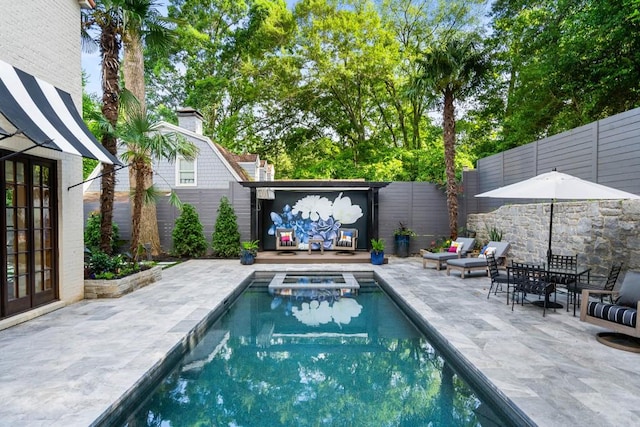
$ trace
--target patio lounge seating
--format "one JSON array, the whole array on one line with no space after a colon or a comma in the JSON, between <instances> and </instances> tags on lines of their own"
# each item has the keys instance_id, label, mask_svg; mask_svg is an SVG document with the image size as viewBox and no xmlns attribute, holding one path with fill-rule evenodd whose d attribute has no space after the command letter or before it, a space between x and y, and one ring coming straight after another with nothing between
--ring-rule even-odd
<instances>
[{"instance_id":1,"label":"patio lounge seating","mask_svg":"<svg viewBox=\"0 0 640 427\"><path fill-rule=\"evenodd\" d=\"M640 325L637 321L637 315L640 304L640 271L628 271L625 275L619 291L590 290L586 289L582 291L582 299L583 303L581 307L580 320L589 323L606 328L614 332L602 332L597 335L598 342L617 348L636 352L640 352ZM616 299L614 304L599 302L600 297L610 295ZM589 300L591 296L599 298L597 300Z\"/></svg>"},{"instance_id":2,"label":"patio lounge seating","mask_svg":"<svg viewBox=\"0 0 640 427\"><path fill-rule=\"evenodd\" d=\"M475 244L475 239L471 238L463 238L459 237L454 242L462 245L460 251L449 251L433 253L431 252L426 252L423 256L423 268L426 268L428 263L435 264L436 270L440 270L446 261L453 259L464 257L472 250Z\"/></svg>"},{"instance_id":3,"label":"patio lounge seating","mask_svg":"<svg viewBox=\"0 0 640 427\"><path fill-rule=\"evenodd\" d=\"M355 251L357 248L358 230L354 228L339 228L333 247L339 251Z\"/></svg>"},{"instance_id":4,"label":"patio lounge seating","mask_svg":"<svg viewBox=\"0 0 640 427\"><path fill-rule=\"evenodd\" d=\"M468 272L480 270L488 271L487 267L486 256L485 254L481 254L477 257L463 258L447 260L447 274L450 275L451 270L459 270L462 278L464 278L466 273ZM492 241L487 244L485 252L488 251L493 253L498 264L506 265L506 257L510 244L507 242L494 242Z\"/></svg>"},{"instance_id":5,"label":"patio lounge seating","mask_svg":"<svg viewBox=\"0 0 640 427\"><path fill-rule=\"evenodd\" d=\"M276 231L276 251L292 251L298 249L298 241L295 235L295 230L291 228L278 228Z\"/></svg>"}]
</instances>

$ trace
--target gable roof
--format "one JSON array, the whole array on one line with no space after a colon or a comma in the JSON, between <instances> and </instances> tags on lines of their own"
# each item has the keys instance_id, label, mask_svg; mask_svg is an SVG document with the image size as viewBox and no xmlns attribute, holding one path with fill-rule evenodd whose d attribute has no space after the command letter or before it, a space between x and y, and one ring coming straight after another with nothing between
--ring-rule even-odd
<instances>
[{"instance_id":1,"label":"gable roof","mask_svg":"<svg viewBox=\"0 0 640 427\"><path fill-rule=\"evenodd\" d=\"M241 176L244 181L252 181L253 177L250 176L246 170L239 165L239 162L251 161L255 162L255 158L258 155L245 155L241 156L233 153L218 143L213 143L216 147L222 154L227 160L231 167ZM245 157L242 156L254 156L254 160L238 160Z\"/></svg>"},{"instance_id":2,"label":"gable roof","mask_svg":"<svg viewBox=\"0 0 640 427\"><path fill-rule=\"evenodd\" d=\"M181 133L187 136L198 139L207 143L211 148L215 155L217 155L228 170L237 181L253 181L254 179L249 175L247 171L238 164L238 158L239 156L233 153L218 143L213 142L209 137L189 130L161 120L157 127L160 128L164 128L172 132ZM255 153L250 156L255 156L256 159L258 157Z\"/></svg>"}]
</instances>

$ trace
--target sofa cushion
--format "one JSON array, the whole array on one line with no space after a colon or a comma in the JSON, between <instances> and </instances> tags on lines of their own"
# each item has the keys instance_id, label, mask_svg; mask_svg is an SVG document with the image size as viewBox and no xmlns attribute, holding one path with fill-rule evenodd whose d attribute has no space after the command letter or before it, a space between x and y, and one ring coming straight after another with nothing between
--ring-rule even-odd
<instances>
[{"instance_id":1,"label":"sofa cushion","mask_svg":"<svg viewBox=\"0 0 640 427\"><path fill-rule=\"evenodd\" d=\"M633 308L618 305L603 303L595 301L588 301L587 312L589 316L595 317L631 327L635 327L637 318L637 310Z\"/></svg>"},{"instance_id":2,"label":"sofa cushion","mask_svg":"<svg viewBox=\"0 0 640 427\"><path fill-rule=\"evenodd\" d=\"M615 304L636 308L639 300L640 302L640 272L636 271L627 271L620 289L618 298Z\"/></svg>"}]
</instances>

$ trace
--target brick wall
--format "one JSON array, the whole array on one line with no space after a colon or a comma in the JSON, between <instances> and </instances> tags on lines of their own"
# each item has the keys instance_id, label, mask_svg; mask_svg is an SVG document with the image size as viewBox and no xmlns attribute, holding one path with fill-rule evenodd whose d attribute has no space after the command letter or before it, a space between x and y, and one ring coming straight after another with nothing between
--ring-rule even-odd
<instances>
[{"instance_id":1,"label":"brick wall","mask_svg":"<svg viewBox=\"0 0 640 427\"><path fill-rule=\"evenodd\" d=\"M77 0L30 0L28 1L3 1L0 11L0 59L12 65L38 77L71 94L77 106L81 107L81 57L80 34L80 8ZM53 150L39 148L28 151L31 155L57 160L58 188L58 215L59 227L58 242L60 299L67 303L83 299L83 228L77 225L83 223L82 194L82 187L66 190L69 186L82 181L82 161L80 157L61 153ZM23 137L14 137L2 142L16 151L34 145Z\"/></svg>"},{"instance_id":2,"label":"brick wall","mask_svg":"<svg viewBox=\"0 0 640 427\"><path fill-rule=\"evenodd\" d=\"M77 0L31 0L27 1L3 1L0 13L0 59L26 71L70 93L77 105L81 105L81 58L80 35L80 8Z\"/></svg>"}]
</instances>

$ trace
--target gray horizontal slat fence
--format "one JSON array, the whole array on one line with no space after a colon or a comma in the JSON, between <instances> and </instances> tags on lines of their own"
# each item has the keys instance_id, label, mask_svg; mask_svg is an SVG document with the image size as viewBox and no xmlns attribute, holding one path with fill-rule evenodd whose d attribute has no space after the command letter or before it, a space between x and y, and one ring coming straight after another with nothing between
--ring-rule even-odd
<instances>
[{"instance_id":1,"label":"gray horizontal slat fence","mask_svg":"<svg viewBox=\"0 0 640 427\"><path fill-rule=\"evenodd\" d=\"M225 195L234 208L242 240L248 240L250 236L250 190L244 188L236 182L231 182L229 189L207 189L203 190L191 189L180 189L175 191L182 202L192 204L198 213L200 221L203 225L205 237L210 246L221 198ZM157 215L161 244L164 250L168 252L172 247L172 232L180 212L176 207L170 205L168 200L158 204Z\"/></svg>"},{"instance_id":2,"label":"gray horizontal slat fence","mask_svg":"<svg viewBox=\"0 0 640 427\"><path fill-rule=\"evenodd\" d=\"M250 190L243 187L236 182L231 182L228 189L209 189L205 190L189 189L178 189L176 192L181 201L193 205L198 213L200 221L203 225L205 237L210 246L221 197L226 196L234 208L242 240L248 240L250 236ZM161 247L166 252L170 252L173 244L172 235L176 220L181 212L169 203L168 197L162 197L157 203L156 208ZM114 204L114 222L118 224L120 239L129 241L131 233L131 222L130 203L127 198L118 198ZM85 222L92 211L100 211L99 201L88 200L84 201L84 210Z\"/></svg>"},{"instance_id":3,"label":"gray horizontal slat fence","mask_svg":"<svg viewBox=\"0 0 640 427\"><path fill-rule=\"evenodd\" d=\"M114 202L113 222L118 226L119 239L124 240L129 240L131 233L131 217L130 204L128 198L124 197L118 197ZM91 200L89 201L84 201L83 205L84 221L86 226L86 220L93 211L100 212L100 204L99 200Z\"/></svg>"},{"instance_id":4,"label":"gray horizontal slat fence","mask_svg":"<svg viewBox=\"0 0 640 427\"><path fill-rule=\"evenodd\" d=\"M477 192L473 192L472 190L467 188L466 183L468 180L464 179L464 173L463 178L464 193L468 196L467 201L475 195L504 185L503 166L503 152L495 155L478 160L477 169L472 172L478 174L477 183ZM490 211L500 206L502 203L496 199L482 198L476 198L477 202L477 212L467 204L467 212L469 213Z\"/></svg>"},{"instance_id":5,"label":"gray horizontal slat fence","mask_svg":"<svg viewBox=\"0 0 640 427\"><path fill-rule=\"evenodd\" d=\"M590 124L491 156L478 160L476 170L464 175L477 174L477 181L469 188L463 183L466 197L465 212L470 213L491 211L505 204L530 203L537 200L525 199L493 199L481 198L475 203L468 202L474 195L523 180L554 169L574 176L640 195L640 109L635 109Z\"/></svg>"},{"instance_id":6,"label":"gray horizontal slat fence","mask_svg":"<svg viewBox=\"0 0 640 427\"><path fill-rule=\"evenodd\" d=\"M422 182L392 182L386 187L379 189L379 237L385 239L386 244L385 253L395 253L394 240L394 232L401 222L411 229L416 232L417 236L412 238L409 249L411 253L417 253L422 248L428 248L433 240L449 235L448 217L445 193L443 189L434 184Z\"/></svg>"},{"instance_id":7,"label":"gray horizontal slat fence","mask_svg":"<svg viewBox=\"0 0 640 427\"><path fill-rule=\"evenodd\" d=\"M598 182L610 186L638 194L640 189L640 122L638 109L636 109L604 119L599 122L599 148L597 169L598 173Z\"/></svg>"}]
</instances>

